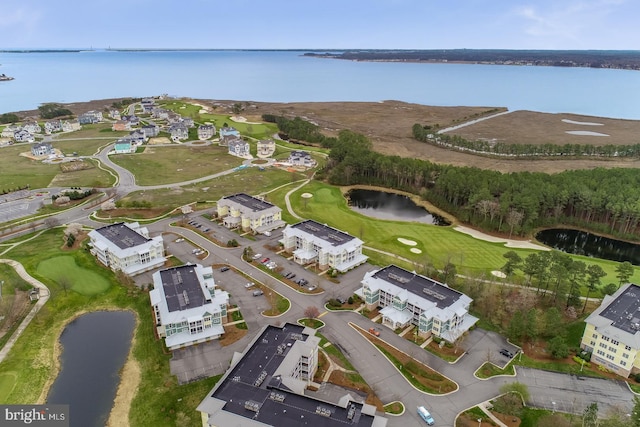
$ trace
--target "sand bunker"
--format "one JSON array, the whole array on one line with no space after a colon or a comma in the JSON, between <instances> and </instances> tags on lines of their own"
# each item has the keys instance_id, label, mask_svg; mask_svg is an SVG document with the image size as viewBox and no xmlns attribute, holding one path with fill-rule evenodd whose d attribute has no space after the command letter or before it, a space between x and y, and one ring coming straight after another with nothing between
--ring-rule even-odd
<instances>
[{"instance_id":1,"label":"sand bunker","mask_svg":"<svg viewBox=\"0 0 640 427\"><path fill-rule=\"evenodd\" d=\"M313 194L309 193L304 193L300 196L303 198L308 199L313 197Z\"/></svg>"},{"instance_id":2,"label":"sand bunker","mask_svg":"<svg viewBox=\"0 0 640 427\"><path fill-rule=\"evenodd\" d=\"M589 131L566 131L565 133L573 135L586 136L604 136L608 137L610 135L601 133Z\"/></svg>"},{"instance_id":3,"label":"sand bunker","mask_svg":"<svg viewBox=\"0 0 640 427\"><path fill-rule=\"evenodd\" d=\"M399 238L397 239L400 243L411 246L416 246L417 244L417 242L407 239L403 238Z\"/></svg>"},{"instance_id":4,"label":"sand bunker","mask_svg":"<svg viewBox=\"0 0 640 427\"><path fill-rule=\"evenodd\" d=\"M410 252L417 254L421 254L422 252L423 251L417 248L410 248Z\"/></svg>"},{"instance_id":5,"label":"sand bunker","mask_svg":"<svg viewBox=\"0 0 640 427\"><path fill-rule=\"evenodd\" d=\"M491 274L497 277L502 278L506 278L506 274L500 271L495 270L491 272Z\"/></svg>"},{"instance_id":6,"label":"sand bunker","mask_svg":"<svg viewBox=\"0 0 640 427\"><path fill-rule=\"evenodd\" d=\"M579 125L596 126L603 126L603 124L602 123L588 122L583 122L566 119L562 119L562 122Z\"/></svg>"}]
</instances>

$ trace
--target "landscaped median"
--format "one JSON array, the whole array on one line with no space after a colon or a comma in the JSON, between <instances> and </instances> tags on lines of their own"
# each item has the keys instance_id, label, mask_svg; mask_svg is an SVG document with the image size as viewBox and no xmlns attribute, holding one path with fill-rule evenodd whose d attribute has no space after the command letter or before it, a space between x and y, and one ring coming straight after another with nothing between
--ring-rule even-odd
<instances>
[{"instance_id":1,"label":"landscaped median","mask_svg":"<svg viewBox=\"0 0 640 427\"><path fill-rule=\"evenodd\" d=\"M371 334L353 323L349 322L349 325L372 343L398 370L407 380L413 387L422 392L435 395L447 394L458 390L458 385L453 381L438 372L423 364L417 361L412 357Z\"/></svg>"}]
</instances>

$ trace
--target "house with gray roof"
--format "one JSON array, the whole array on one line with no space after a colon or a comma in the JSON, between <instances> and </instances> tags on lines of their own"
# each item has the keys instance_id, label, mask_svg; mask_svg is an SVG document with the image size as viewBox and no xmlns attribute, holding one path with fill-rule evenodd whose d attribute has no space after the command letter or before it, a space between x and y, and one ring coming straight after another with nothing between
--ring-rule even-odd
<instances>
[{"instance_id":1,"label":"house with gray roof","mask_svg":"<svg viewBox=\"0 0 640 427\"><path fill-rule=\"evenodd\" d=\"M312 220L306 220L296 224L287 226L283 231L282 243L285 251L291 253L295 262L302 265L317 263L318 267L323 270L333 268L341 272L345 272L367 261L368 257L362 253L363 241L347 233Z\"/></svg>"},{"instance_id":2,"label":"house with gray roof","mask_svg":"<svg viewBox=\"0 0 640 427\"><path fill-rule=\"evenodd\" d=\"M307 389L312 385L320 387L312 381L318 365L318 347L320 340L315 330L286 322L282 327L266 325L241 354L237 353L232 360L231 366L197 407L202 416L203 426L257 427L262 426L295 427L305 426L322 427L385 427L388 420L383 416L377 414L375 406L365 403L365 397L358 391L328 384L323 387L325 393L321 394Z\"/></svg>"},{"instance_id":3,"label":"house with gray roof","mask_svg":"<svg viewBox=\"0 0 640 427\"><path fill-rule=\"evenodd\" d=\"M291 152L290 153L287 162L293 166L303 167L308 168L316 166L316 161L312 157L309 152L300 150L296 150Z\"/></svg>"},{"instance_id":4,"label":"house with gray roof","mask_svg":"<svg viewBox=\"0 0 640 427\"><path fill-rule=\"evenodd\" d=\"M585 319L586 326L583 335L580 346L583 350L591 354L590 362L601 366L624 377L640 372L640 285L629 283L619 288L613 295L605 295L599 307Z\"/></svg>"},{"instance_id":5,"label":"house with gray roof","mask_svg":"<svg viewBox=\"0 0 640 427\"><path fill-rule=\"evenodd\" d=\"M197 129L199 139L204 140L212 138L216 133L216 129L214 125L209 124L205 124L198 127L198 131Z\"/></svg>"},{"instance_id":6,"label":"house with gray roof","mask_svg":"<svg viewBox=\"0 0 640 427\"><path fill-rule=\"evenodd\" d=\"M236 129L232 127L227 126L223 126L219 131L220 140L219 144L223 146L227 146L229 141L237 139L240 139L240 132Z\"/></svg>"},{"instance_id":7,"label":"house with gray roof","mask_svg":"<svg viewBox=\"0 0 640 427\"><path fill-rule=\"evenodd\" d=\"M159 133L160 130L158 125L152 124L148 124L141 127L142 132L144 132L146 138L156 137Z\"/></svg>"},{"instance_id":8,"label":"house with gray roof","mask_svg":"<svg viewBox=\"0 0 640 427\"><path fill-rule=\"evenodd\" d=\"M257 141L257 156L260 158L265 158L270 157L274 154L276 147L275 142L271 139L265 139Z\"/></svg>"},{"instance_id":9,"label":"house with gray roof","mask_svg":"<svg viewBox=\"0 0 640 427\"><path fill-rule=\"evenodd\" d=\"M277 206L263 200L244 193L239 193L223 197L217 202L217 211L218 217L222 219L224 226L228 228L240 228L245 231L251 231L258 234L273 230L287 225L282 219L282 210Z\"/></svg>"},{"instance_id":10,"label":"house with gray roof","mask_svg":"<svg viewBox=\"0 0 640 427\"><path fill-rule=\"evenodd\" d=\"M32 134L40 133L42 132L42 128L41 127L37 122L33 121L28 121L23 124L23 129L31 133Z\"/></svg>"},{"instance_id":11,"label":"house with gray roof","mask_svg":"<svg viewBox=\"0 0 640 427\"><path fill-rule=\"evenodd\" d=\"M404 328L411 324L418 327L418 334L425 338L435 336L444 339L449 342L454 342L474 325L479 320L468 312L472 300L468 296L434 280L394 265L390 265L384 268L366 273L362 281L362 288L356 292L365 302L368 309L380 308L383 324L391 329Z\"/></svg>"},{"instance_id":12,"label":"house with gray roof","mask_svg":"<svg viewBox=\"0 0 640 427\"><path fill-rule=\"evenodd\" d=\"M62 121L57 119L45 121L44 126L45 133L49 133L58 132L62 131Z\"/></svg>"},{"instance_id":13,"label":"house with gray roof","mask_svg":"<svg viewBox=\"0 0 640 427\"><path fill-rule=\"evenodd\" d=\"M188 139L188 129L184 124L180 123L173 123L169 128L169 132L171 136L172 141L179 142Z\"/></svg>"},{"instance_id":14,"label":"house with gray roof","mask_svg":"<svg viewBox=\"0 0 640 427\"><path fill-rule=\"evenodd\" d=\"M159 337L164 338L168 350L174 350L220 338L224 333L223 324L226 320L229 294L216 286L212 267L204 267L199 264L188 264L155 272L152 277L154 289L150 291L150 300L154 315L156 329Z\"/></svg>"},{"instance_id":15,"label":"house with gray roof","mask_svg":"<svg viewBox=\"0 0 640 427\"><path fill-rule=\"evenodd\" d=\"M0 136L4 138L14 138L15 133L23 129L22 128L21 126L16 124L10 124L3 128L2 132L1 132Z\"/></svg>"},{"instance_id":16,"label":"house with gray roof","mask_svg":"<svg viewBox=\"0 0 640 427\"><path fill-rule=\"evenodd\" d=\"M228 149L228 153L237 157L246 158L250 158L252 157L250 153L250 147L249 143L240 138L234 138L227 141Z\"/></svg>"},{"instance_id":17,"label":"house with gray roof","mask_svg":"<svg viewBox=\"0 0 640 427\"><path fill-rule=\"evenodd\" d=\"M31 143L35 142L35 138L31 133L24 129L15 132L13 136L13 138L15 142L24 142Z\"/></svg>"},{"instance_id":18,"label":"house with gray roof","mask_svg":"<svg viewBox=\"0 0 640 427\"><path fill-rule=\"evenodd\" d=\"M36 157L47 156L54 154L54 150L51 144L47 143L36 143L31 146L31 154Z\"/></svg>"},{"instance_id":19,"label":"house with gray roof","mask_svg":"<svg viewBox=\"0 0 640 427\"><path fill-rule=\"evenodd\" d=\"M90 252L104 265L115 271L120 271L131 276L162 267L166 260L164 253L164 244L161 234L150 239L147 227L141 227L139 223L127 223L121 222L101 227L88 233L90 240Z\"/></svg>"}]
</instances>

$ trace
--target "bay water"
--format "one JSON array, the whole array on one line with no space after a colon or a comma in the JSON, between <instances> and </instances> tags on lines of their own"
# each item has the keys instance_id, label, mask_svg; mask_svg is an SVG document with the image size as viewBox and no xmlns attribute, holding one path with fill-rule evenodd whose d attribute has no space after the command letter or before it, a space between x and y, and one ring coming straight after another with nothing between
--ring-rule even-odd
<instances>
[{"instance_id":1,"label":"bay water","mask_svg":"<svg viewBox=\"0 0 640 427\"><path fill-rule=\"evenodd\" d=\"M304 51L237 51L223 50L201 51L126 51L93 50L76 52L0 52L0 72L16 79L0 83L0 113L33 109L45 102L66 103L118 97L140 97L167 94L173 96L220 100L278 102L373 101L393 100L436 106L483 106L554 113L570 113L613 118L640 119L640 71L581 68L437 63L359 62L303 56Z\"/></svg>"}]
</instances>

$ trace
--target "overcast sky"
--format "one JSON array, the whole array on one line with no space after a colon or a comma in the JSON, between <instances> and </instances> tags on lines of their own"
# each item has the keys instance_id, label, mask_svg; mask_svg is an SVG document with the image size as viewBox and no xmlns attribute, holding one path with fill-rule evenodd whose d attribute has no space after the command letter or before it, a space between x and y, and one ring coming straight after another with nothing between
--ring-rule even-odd
<instances>
[{"instance_id":1,"label":"overcast sky","mask_svg":"<svg viewBox=\"0 0 640 427\"><path fill-rule=\"evenodd\" d=\"M3 0L0 9L0 48L196 48L219 49L332 49L355 48L408 49L467 48L531 49L601 49L640 50L640 0L300 0L128 0L124 1L70 0Z\"/></svg>"}]
</instances>

